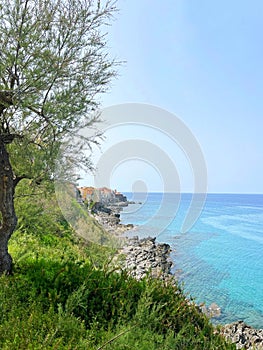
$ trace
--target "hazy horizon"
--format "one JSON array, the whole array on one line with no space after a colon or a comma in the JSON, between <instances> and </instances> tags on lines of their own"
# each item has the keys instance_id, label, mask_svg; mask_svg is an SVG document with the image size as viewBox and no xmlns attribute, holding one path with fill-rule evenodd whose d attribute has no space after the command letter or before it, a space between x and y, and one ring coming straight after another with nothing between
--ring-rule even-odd
<instances>
[{"instance_id":1,"label":"hazy horizon","mask_svg":"<svg viewBox=\"0 0 263 350\"><path fill-rule=\"evenodd\" d=\"M262 175L263 171L263 140L262 136L263 122L263 106L262 102L263 88L263 75L262 62L263 50L261 34L263 27L262 17L263 3L258 0L251 3L241 3L237 1L215 3L205 0L202 4L179 0L169 0L162 2L141 0L118 2L120 10L113 25L108 28L108 49L111 56L127 62L118 68L119 76L113 83L111 89L101 99L102 107L129 102L146 103L161 107L177 116L186 124L198 141L202 150L207 164L209 193L263 193ZM182 192L192 192L193 186L189 167L184 162L184 156L176 150L171 152L170 142L156 136L152 131L138 130L134 127L131 131L125 128L118 133L108 133L100 155L115 143L130 138L146 139L162 148L172 158L179 170ZM131 183L135 178L147 182L148 191L163 189L157 174L151 169L146 169L145 164L128 165L125 169L122 164L114 169L111 181L113 187L118 187L122 190L132 188Z\"/></svg>"}]
</instances>

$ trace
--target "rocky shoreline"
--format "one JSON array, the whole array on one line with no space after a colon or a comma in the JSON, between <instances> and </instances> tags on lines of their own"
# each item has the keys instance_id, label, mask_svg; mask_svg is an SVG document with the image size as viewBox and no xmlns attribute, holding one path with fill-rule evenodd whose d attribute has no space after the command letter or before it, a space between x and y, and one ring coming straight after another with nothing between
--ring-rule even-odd
<instances>
[{"instance_id":1,"label":"rocky shoreline","mask_svg":"<svg viewBox=\"0 0 263 350\"><path fill-rule=\"evenodd\" d=\"M170 246L167 244L162 244L156 243L155 238L150 237L143 239L139 239L136 235L135 237L128 239L124 247L120 250L120 254L122 254L125 256L124 265L123 267L128 271L129 271L130 275L137 279L142 279L148 275L155 278L159 278L163 280L167 280L172 276L171 271L172 262L170 258Z\"/></svg>"},{"instance_id":2,"label":"rocky shoreline","mask_svg":"<svg viewBox=\"0 0 263 350\"><path fill-rule=\"evenodd\" d=\"M263 348L263 329L255 329L247 325L242 321L238 321L233 323L224 325L221 329L220 334L224 336L228 340L236 344L236 349L242 349L255 350L253 349L262 350Z\"/></svg>"},{"instance_id":3,"label":"rocky shoreline","mask_svg":"<svg viewBox=\"0 0 263 350\"><path fill-rule=\"evenodd\" d=\"M106 206L104 204L100 203L96 203L92 211L92 213L96 220L104 227L106 231L114 235L121 236L119 235L131 229L135 226L131 224L125 225L120 223L120 211L121 211L123 207L127 206L129 202L116 202L118 203L113 203Z\"/></svg>"},{"instance_id":4,"label":"rocky shoreline","mask_svg":"<svg viewBox=\"0 0 263 350\"><path fill-rule=\"evenodd\" d=\"M140 279L146 276L150 276L154 278L159 278L166 281L175 279L171 272L172 262L170 256L171 249L169 244L165 244L157 243L155 238L150 237L142 239L135 237L125 239L123 247L119 250L119 254L124 256L123 263L123 268L127 270L132 277ZM220 333L229 341L236 344L236 349L263 350L263 329L255 329L247 325L242 321L238 321L225 325L220 328ZM112 204L108 206L101 205L95 208L94 215L98 222L109 232L119 237L122 234L126 231L133 228L133 224L127 225L120 224L120 212L123 206L127 206L130 202L126 202ZM220 316L220 308L214 303L208 307L203 305L199 306L200 310L205 313L210 317Z\"/></svg>"}]
</instances>

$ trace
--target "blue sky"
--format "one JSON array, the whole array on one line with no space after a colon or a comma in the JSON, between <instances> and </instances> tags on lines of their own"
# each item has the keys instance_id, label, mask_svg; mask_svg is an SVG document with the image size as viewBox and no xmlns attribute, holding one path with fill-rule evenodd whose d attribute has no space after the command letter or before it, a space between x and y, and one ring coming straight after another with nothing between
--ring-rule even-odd
<instances>
[{"instance_id":1,"label":"blue sky","mask_svg":"<svg viewBox=\"0 0 263 350\"><path fill-rule=\"evenodd\" d=\"M112 84L110 91L102 97L102 107L129 102L145 103L158 106L174 114L182 120L193 133L201 146L207 164L209 192L252 193L263 193L263 139L262 135L263 123L263 1L218 1L204 0L200 1L180 0L119 0L117 4L120 10L113 25L108 28L108 50L111 56L127 62L118 67L119 76ZM146 175L148 190L162 190L156 176L151 176L142 163L141 172L138 161L133 167L129 160L129 170L118 168L112 178L112 186L124 191L130 190L133 175L140 174L139 179L144 181L142 173ZM184 173L188 169L183 167L180 176L190 181L191 175ZM182 191L191 191L191 186L187 183L182 186ZM107 137L108 142L115 143L113 135ZM127 138L130 132L121 132ZM168 147L164 141L163 148L167 151Z\"/></svg>"}]
</instances>

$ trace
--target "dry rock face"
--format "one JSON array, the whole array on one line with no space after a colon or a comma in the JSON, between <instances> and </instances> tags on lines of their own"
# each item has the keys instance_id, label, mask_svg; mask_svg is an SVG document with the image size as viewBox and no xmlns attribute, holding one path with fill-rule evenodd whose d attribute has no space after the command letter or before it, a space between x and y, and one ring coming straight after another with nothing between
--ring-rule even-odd
<instances>
[{"instance_id":1,"label":"dry rock face","mask_svg":"<svg viewBox=\"0 0 263 350\"><path fill-rule=\"evenodd\" d=\"M227 339L233 343L235 343L237 349L263 350L263 329L258 330L251 327L247 325L242 321L238 321L230 324L225 325L222 327L221 334Z\"/></svg>"},{"instance_id":2,"label":"dry rock face","mask_svg":"<svg viewBox=\"0 0 263 350\"><path fill-rule=\"evenodd\" d=\"M111 205L105 206L101 203L96 203L93 210L93 215L100 224L109 232L113 234L119 234L123 232L133 228L132 224L125 225L121 224L120 219L120 212L122 209L122 207L126 205L126 204L122 202L118 204L120 205Z\"/></svg>"},{"instance_id":3,"label":"dry rock face","mask_svg":"<svg viewBox=\"0 0 263 350\"><path fill-rule=\"evenodd\" d=\"M167 244L159 244L155 242L155 238L149 237L145 239L139 239L138 237L134 237L129 239L127 243L120 253L125 255L124 268L128 270L131 276L135 277L136 279L140 279L148 275L154 277L163 279L168 278L171 274L171 269L172 263L170 259L170 246Z\"/></svg>"}]
</instances>

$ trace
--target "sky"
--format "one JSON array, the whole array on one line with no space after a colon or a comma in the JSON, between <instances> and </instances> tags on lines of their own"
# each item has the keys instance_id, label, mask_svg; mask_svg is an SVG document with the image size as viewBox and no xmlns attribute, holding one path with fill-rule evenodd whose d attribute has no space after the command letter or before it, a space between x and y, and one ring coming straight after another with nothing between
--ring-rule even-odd
<instances>
[{"instance_id":1,"label":"sky","mask_svg":"<svg viewBox=\"0 0 263 350\"><path fill-rule=\"evenodd\" d=\"M111 57L124 62L117 68L119 76L113 81L108 93L101 97L102 108L120 104L139 103L156 106L180 119L191 132L201 147L207 167L207 192L232 193L263 193L262 175L263 171L263 35L263 2L259 0L250 1L172 0L120 0L116 3L119 10L111 27L108 26L107 49ZM167 138L163 130L137 124L110 128L106 133L106 140L97 156L95 164L102 155L115 145L130 139L143 140L157 147L163 150L172 160L176 166L180 179L182 192L193 192L194 172L181 145ZM111 187L124 191L130 191L133 187L146 188L150 191L162 191L164 187L164 169L158 169L158 165L141 157L125 158L125 143L121 161L113 160L109 182ZM129 108L129 105L125 105L125 114ZM131 114L127 120L133 121ZM166 124L166 116L162 121Z\"/></svg>"}]
</instances>

